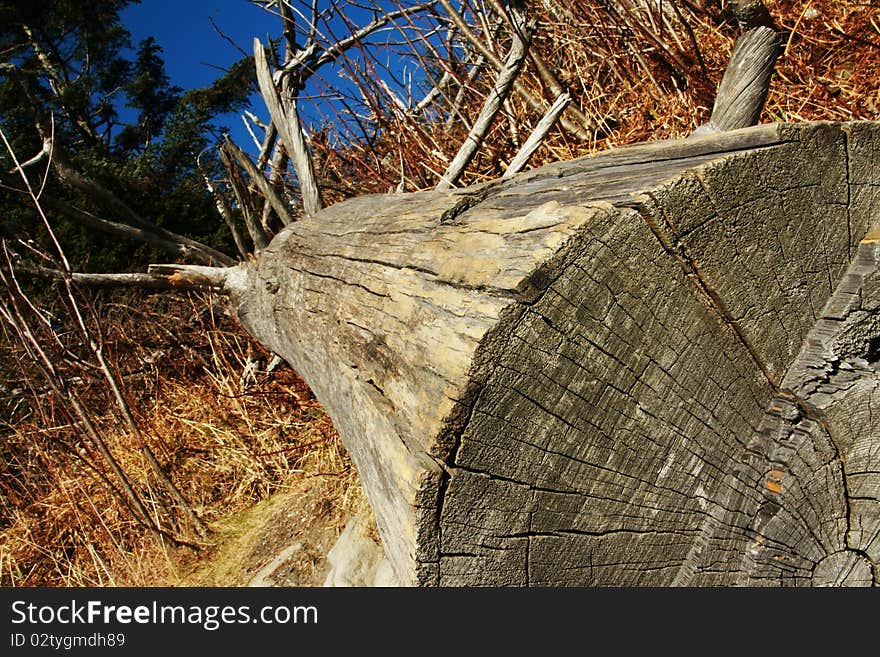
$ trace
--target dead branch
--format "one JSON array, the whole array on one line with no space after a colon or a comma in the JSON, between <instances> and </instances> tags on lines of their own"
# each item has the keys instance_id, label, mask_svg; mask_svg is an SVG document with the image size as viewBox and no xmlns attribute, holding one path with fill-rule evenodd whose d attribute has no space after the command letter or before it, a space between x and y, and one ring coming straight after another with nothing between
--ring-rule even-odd
<instances>
[{"instance_id":1,"label":"dead branch","mask_svg":"<svg viewBox=\"0 0 880 657\"><path fill-rule=\"evenodd\" d=\"M254 144L258 149L262 149L263 142L257 138L249 121L247 116L243 113L240 118L241 118L246 130L251 138Z\"/></svg>"},{"instance_id":2,"label":"dead branch","mask_svg":"<svg viewBox=\"0 0 880 657\"><path fill-rule=\"evenodd\" d=\"M211 180L207 174L201 173L207 189L214 199L218 212L223 219L229 229L235 243L238 252L242 259L246 259L248 255L243 236L234 218L233 212L228 203L226 198Z\"/></svg>"},{"instance_id":3,"label":"dead branch","mask_svg":"<svg viewBox=\"0 0 880 657\"><path fill-rule=\"evenodd\" d=\"M273 121L271 119L265 129L265 133L263 141L257 160L257 166L260 170L265 167L274 148L276 148L278 132Z\"/></svg>"},{"instance_id":4,"label":"dead branch","mask_svg":"<svg viewBox=\"0 0 880 657\"><path fill-rule=\"evenodd\" d=\"M440 78L423 97L420 101L418 101L408 113L412 116L418 115L428 107L435 99L444 95L443 89L448 85L452 77L448 70L444 70Z\"/></svg>"},{"instance_id":5,"label":"dead branch","mask_svg":"<svg viewBox=\"0 0 880 657\"><path fill-rule=\"evenodd\" d=\"M219 158L227 173L229 184L236 198L246 228L253 242L255 251L260 251L268 245L270 238L263 228L256 216L256 209L253 205L251 196L238 168L235 163L235 158L225 143L218 148Z\"/></svg>"},{"instance_id":6,"label":"dead branch","mask_svg":"<svg viewBox=\"0 0 880 657\"><path fill-rule=\"evenodd\" d=\"M269 166L269 172L268 185L274 189L279 186L287 169L289 158L284 148L279 144L274 151ZM276 228L270 225L270 218L273 205L267 197L263 204L262 213L260 218L261 224L268 234ZM326 184L320 181L319 188L326 188Z\"/></svg>"},{"instance_id":7,"label":"dead branch","mask_svg":"<svg viewBox=\"0 0 880 657\"><path fill-rule=\"evenodd\" d=\"M501 107L508 95L516 78L520 71L532 38L537 22L531 21L519 29L514 29L512 45L504 66L493 87L487 96L480 114L461 147L435 189L440 190L449 189L455 185L478 150Z\"/></svg>"},{"instance_id":8,"label":"dead branch","mask_svg":"<svg viewBox=\"0 0 880 657\"><path fill-rule=\"evenodd\" d=\"M316 40L310 38L310 43L282 66L276 74L280 77L292 73L299 75L303 81L322 66L338 59L350 49L357 46L367 37L396 19L405 17L428 9L437 4L438 0L430 0L411 7L407 7L391 12L383 13L370 23L354 31L348 36L335 42L322 50ZM439 0L443 4L444 0Z\"/></svg>"},{"instance_id":9,"label":"dead branch","mask_svg":"<svg viewBox=\"0 0 880 657\"><path fill-rule=\"evenodd\" d=\"M495 53L491 51L473 31L461 15L448 0L438 0L464 36L473 47L499 72L504 69L504 64ZM559 122L571 136L581 141L588 141L593 137L590 133L592 126L591 122L587 127L579 125L563 116ZM543 115L547 110L548 106L543 100L536 98L522 83L514 82L514 88L526 101L533 110Z\"/></svg>"},{"instance_id":10,"label":"dead branch","mask_svg":"<svg viewBox=\"0 0 880 657\"><path fill-rule=\"evenodd\" d=\"M102 218L90 212L43 194L39 200L50 210L61 213L83 226L101 231L108 234L148 244L169 254L185 258L191 257L198 261L199 257L192 248L180 242L167 239L147 230Z\"/></svg>"},{"instance_id":11,"label":"dead branch","mask_svg":"<svg viewBox=\"0 0 880 657\"><path fill-rule=\"evenodd\" d=\"M502 178L509 178L521 171L531 157L541 144L555 124L571 98L566 92L557 97L552 106L540 121L510 163Z\"/></svg>"},{"instance_id":12,"label":"dead branch","mask_svg":"<svg viewBox=\"0 0 880 657\"><path fill-rule=\"evenodd\" d=\"M43 112L31 89L29 82L16 66L4 63L0 68L16 80L28 103L33 107L35 114L35 126L42 139L44 151L48 153L51 162L61 182L70 188L84 193L100 205L111 211L113 215L126 223L143 231L142 236L179 245L180 252L203 264L216 264L231 265L235 263L234 259L200 242L165 229L145 219L110 191L81 174L71 162L65 151L55 138L51 118L44 117ZM118 229L105 222L96 222L95 226L115 230L119 233ZM15 169L24 176L22 165L17 165Z\"/></svg>"},{"instance_id":13,"label":"dead branch","mask_svg":"<svg viewBox=\"0 0 880 657\"><path fill-rule=\"evenodd\" d=\"M450 105L448 117L444 125L444 129L447 133L452 129L455 124L456 119L462 122L464 126L470 129L468 122L461 109L464 102L468 83L472 83L477 77L485 64L485 57L481 54L477 54L477 58L473 65L468 71L465 83L460 84L455 97Z\"/></svg>"},{"instance_id":14,"label":"dead branch","mask_svg":"<svg viewBox=\"0 0 880 657\"><path fill-rule=\"evenodd\" d=\"M282 222L285 225L292 223L293 219L288 210L286 205L277 192L270 184L245 153L226 134L225 139L225 145L235 158L248 174L254 184L258 187Z\"/></svg>"},{"instance_id":15,"label":"dead branch","mask_svg":"<svg viewBox=\"0 0 880 657\"><path fill-rule=\"evenodd\" d=\"M760 26L748 30L737 39L730 61L719 86L711 116L708 122L693 132L695 136L757 125L769 92L770 80L773 73L781 45L778 33L769 27Z\"/></svg>"},{"instance_id":16,"label":"dead branch","mask_svg":"<svg viewBox=\"0 0 880 657\"><path fill-rule=\"evenodd\" d=\"M165 229L143 218L115 195L99 184L83 176L70 162L63 150L48 135L43 134L44 141L48 139L51 152L51 160L59 177L67 186L82 192L123 219L130 225L140 229L143 241L147 241L147 236L179 245L179 249L182 253L203 264L219 263L225 265L231 265L235 263L234 259L200 242ZM100 224L109 229L107 222Z\"/></svg>"},{"instance_id":17,"label":"dead branch","mask_svg":"<svg viewBox=\"0 0 880 657\"><path fill-rule=\"evenodd\" d=\"M290 156L300 185L305 216L311 216L323 207L320 191L316 182L313 164L303 134L303 129L297 111L295 98L282 98L279 94L270 70L263 45L259 39L255 37L254 42L255 63L260 90L280 137Z\"/></svg>"},{"instance_id":18,"label":"dead branch","mask_svg":"<svg viewBox=\"0 0 880 657\"><path fill-rule=\"evenodd\" d=\"M194 511L157 459L154 452L145 439L140 426L135 419L129 404L124 395L116 374L111 368L104 354L104 344L99 332L98 337L94 337L82 326L83 336L86 340L92 354L98 362L99 368L112 392L118 408L123 417L131 435L134 439L157 479L183 512L189 524L198 536L203 537L207 535L208 529ZM174 515L162 505L165 511L170 516ZM74 297L70 295L70 302L75 303Z\"/></svg>"},{"instance_id":19,"label":"dead branch","mask_svg":"<svg viewBox=\"0 0 880 657\"><path fill-rule=\"evenodd\" d=\"M43 266L24 260L19 260L15 266L17 270L27 274L61 282L68 281L77 286L96 288L110 288L123 287L143 289L170 290L207 290L223 294L227 294L236 286L234 268L212 267L193 265L154 264L148 265L148 273L134 272L110 273L94 273L68 272Z\"/></svg>"},{"instance_id":20,"label":"dead branch","mask_svg":"<svg viewBox=\"0 0 880 657\"><path fill-rule=\"evenodd\" d=\"M534 63L536 71L544 84L557 98L566 91L563 85L540 54L537 48L529 48L529 59ZM593 120L589 117L577 106L569 103L565 109L580 125L590 130L594 130L597 126ZM500 0L489 0L490 4L498 15L502 17L509 25L513 25L510 13L502 4Z\"/></svg>"},{"instance_id":21,"label":"dead branch","mask_svg":"<svg viewBox=\"0 0 880 657\"><path fill-rule=\"evenodd\" d=\"M148 266L148 274L166 277L173 287L180 289L208 289L226 294L241 292L244 288L246 275L244 263L233 267L212 267L196 265L170 264L152 264Z\"/></svg>"},{"instance_id":22,"label":"dead branch","mask_svg":"<svg viewBox=\"0 0 880 657\"><path fill-rule=\"evenodd\" d=\"M41 347L38 339L23 316L14 298L10 298L9 304L4 300L0 301L0 313L5 321L17 333L19 341L33 357L34 361L57 398L68 402L72 408L71 419L75 418L88 439L114 474L125 495L126 505L130 508L135 519L155 533L159 532L159 529L134 489L128 477L108 448L78 396L56 369L51 359ZM15 287L7 279L4 273L0 270L0 277L10 291Z\"/></svg>"}]
</instances>

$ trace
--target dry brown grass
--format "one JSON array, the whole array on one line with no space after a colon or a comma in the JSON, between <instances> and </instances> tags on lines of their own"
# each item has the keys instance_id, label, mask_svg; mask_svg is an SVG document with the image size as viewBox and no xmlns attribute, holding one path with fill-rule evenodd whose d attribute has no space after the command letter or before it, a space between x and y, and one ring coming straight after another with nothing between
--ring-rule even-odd
<instances>
[{"instance_id":1,"label":"dry brown grass","mask_svg":"<svg viewBox=\"0 0 880 657\"><path fill-rule=\"evenodd\" d=\"M209 297L183 298L154 295L105 302L106 347L121 376L144 436L168 474L199 517L213 529L217 522L277 493L316 478L328 503L324 521L338 530L357 498L357 476L327 415L301 379L283 363L270 373L265 371L271 357L259 348ZM22 390L6 396L7 412L14 403L21 420L5 428L3 451L3 516L0 528L0 583L9 586L147 586L179 583L198 552L210 551L218 540L215 533L200 539L162 512L163 494L133 438L116 420L97 389L83 392L108 445L163 529L199 549L160 539L137 522L106 481L113 478L90 455L71 425L61 420L56 401L49 392L33 397Z\"/></svg>"},{"instance_id":2,"label":"dry brown grass","mask_svg":"<svg viewBox=\"0 0 880 657\"><path fill-rule=\"evenodd\" d=\"M716 90L739 32L721 0L665 0L662 14L658 0L543 0L528 3L531 14L539 19L539 29L532 46L593 124L591 140L579 141L556 127L530 161L531 166L566 160L634 142L685 137L709 118ZM877 119L880 114L880 13L877 3L862 0L770 0L765 3L777 22L785 44L761 122ZM362 81L380 138L370 145L358 140L348 148L320 158L319 174L332 186L331 201L368 191L384 192L401 180L401 158L408 191L433 188L467 134L468 126L459 120L448 128L443 118L449 101L463 84L465 92L459 109L467 121L474 121L496 74L486 65L474 80L467 80L463 62L457 61L459 73L432 115L432 106L424 115L408 116L388 109L396 102L369 74ZM480 152L460 182L462 186L499 177L540 116L515 92L495 122ZM525 88L549 106L555 95L530 62L519 76ZM503 28L494 43L495 54L503 61L510 35ZM328 138L322 131L318 149ZM473 12L464 15L476 22Z\"/></svg>"}]
</instances>

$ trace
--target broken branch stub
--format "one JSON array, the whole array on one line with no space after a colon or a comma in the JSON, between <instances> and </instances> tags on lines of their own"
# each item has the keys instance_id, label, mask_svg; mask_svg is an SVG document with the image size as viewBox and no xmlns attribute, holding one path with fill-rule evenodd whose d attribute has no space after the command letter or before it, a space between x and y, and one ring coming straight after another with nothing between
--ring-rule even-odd
<instances>
[{"instance_id":1,"label":"broken branch stub","mask_svg":"<svg viewBox=\"0 0 880 657\"><path fill-rule=\"evenodd\" d=\"M727 68L720 83L709 122L699 127L693 134L697 135L732 130L757 125L768 95L771 81L780 48L780 39L776 31L767 27L756 27L745 32L737 39Z\"/></svg>"},{"instance_id":2,"label":"broken branch stub","mask_svg":"<svg viewBox=\"0 0 880 657\"><path fill-rule=\"evenodd\" d=\"M880 243L874 230L880 215L880 123L768 125L683 140L648 143L535 169L504 180L456 191L366 196L334 205L287 227L249 264L232 296L248 330L303 375L332 418L357 467L390 561L401 583L416 585L864 585L878 582L880 523L880 400Z\"/></svg>"},{"instance_id":3,"label":"broken branch stub","mask_svg":"<svg viewBox=\"0 0 880 657\"><path fill-rule=\"evenodd\" d=\"M296 100L289 92L285 95L280 94L270 71L265 50L260 40L254 38L254 49L256 73L261 94L280 137L291 158L300 186L305 216L310 216L320 210L323 206L320 189L316 180L313 162L303 132L303 128L297 111ZM282 76L281 84L283 89L288 86L284 81L286 77Z\"/></svg>"}]
</instances>

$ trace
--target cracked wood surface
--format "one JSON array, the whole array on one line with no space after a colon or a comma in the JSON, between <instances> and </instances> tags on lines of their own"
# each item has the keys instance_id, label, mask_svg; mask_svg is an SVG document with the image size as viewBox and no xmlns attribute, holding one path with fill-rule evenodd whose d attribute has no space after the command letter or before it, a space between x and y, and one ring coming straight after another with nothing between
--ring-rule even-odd
<instances>
[{"instance_id":1,"label":"cracked wood surface","mask_svg":"<svg viewBox=\"0 0 880 657\"><path fill-rule=\"evenodd\" d=\"M880 239L880 125L873 123L769 125L684 140L641 144L456 191L367 196L340 203L285 228L248 268L248 288L237 296L239 316L249 331L301 373L327 410L355 462L388 555L401 582L417 585L876 585L880 560Z\"/></svg>"}]
</instances>

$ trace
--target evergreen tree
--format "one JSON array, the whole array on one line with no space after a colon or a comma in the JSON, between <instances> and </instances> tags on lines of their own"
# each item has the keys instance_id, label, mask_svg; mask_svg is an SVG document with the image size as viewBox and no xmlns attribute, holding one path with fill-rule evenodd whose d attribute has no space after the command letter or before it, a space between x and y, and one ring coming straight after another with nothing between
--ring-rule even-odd
<instances>
[{"instance_id":1,"label":"evergreen tree","mask_svg":"<svg viewBox=\"0 0 880 657\"><path fill-rule=\"evenodd\" d=\"M134 64L132 79L124 88L128 99L127 106L138 111L137 123L125 126L114 142L118 151L124 154L142 152L148 149L154 140L160 136L168 117L174 110L180 99L182 91L179 87L171 86L161 56L162 49L152 36L141 41Z\"/></svg>"},{"instance_id":2,"label":"evergreen tree","mask_svg":"<svg viewBox=\"0 0 880 657\"><path fill-rule=\"evenodd\" d=\"M130 36L120 20L120 11L137 0L0 0L0 126L22 162L40 152L50 135L55 153L64 155L74 171L132 208L149 224L200 241L213 248L231 252L231 241L195 161L203 151L202 164L212 174L211 144L220 141L222 127L216 124L217 116L244 108L253 85L253 62L244 58L211 86L186 92L170 83L159 44L151 36L140 43L132 61L125 56L130 50ZM100 196L65 182L55 166L46 182L42 199L74 267L94 271L142 269L145 262L158 258L154 248L110 236L100 240L94 228L81 226L82 210L108 221L130 223ZM5 149L0 154L0 237L47 242L39 220L22 189L21 177L10 173L14 164ZM29 165L27 172L36 182L47 166ZM133 110L130 123L120 119L123 106Z\"/></svg>"}]
</instances>

